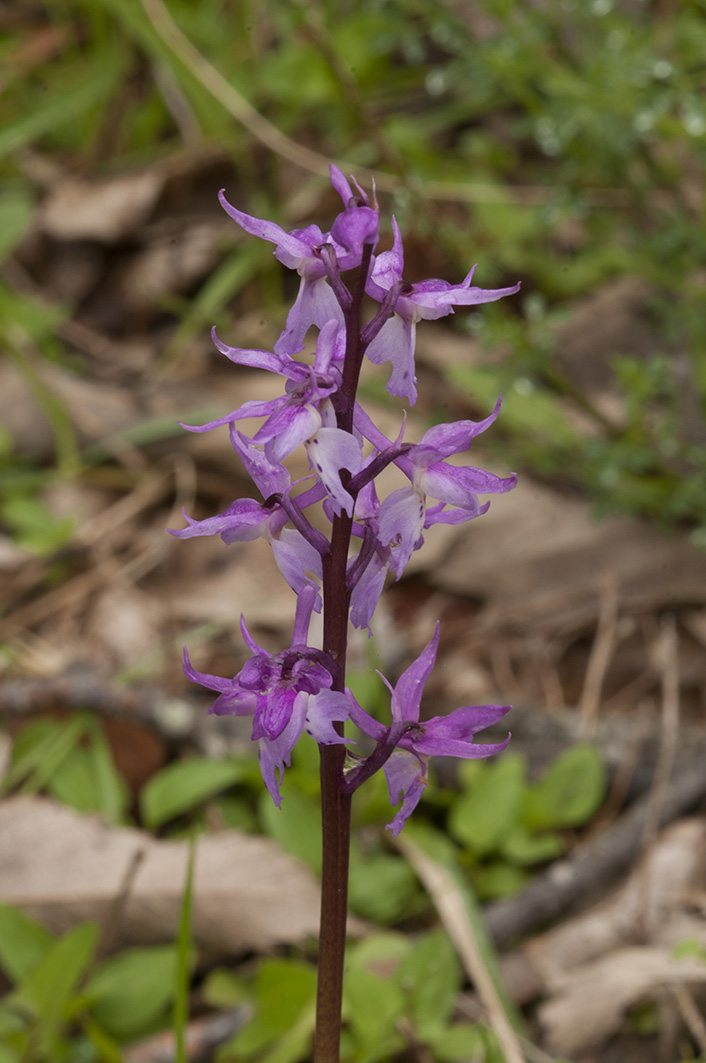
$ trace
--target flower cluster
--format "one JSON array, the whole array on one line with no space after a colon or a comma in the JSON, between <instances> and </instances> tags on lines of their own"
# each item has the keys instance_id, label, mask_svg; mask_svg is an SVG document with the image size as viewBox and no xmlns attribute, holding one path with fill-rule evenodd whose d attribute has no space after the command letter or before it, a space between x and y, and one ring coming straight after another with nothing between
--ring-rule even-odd
<instances>
[{"instance_id":1,"label":"flower cluster","mask_svg":"<svg viewBox=\"0 0 706 1063\"><path fill-rule=\"evenodd\" d=\"M500 404L482 421L464 420L432 427L415 442L405 441L405 423L394 441L380 431L356 399L357 381L363 359L390 366L388 393L416 402L415 351L416 322L453 313L454 307L486 303L516 292L519 286L488 291L471 285L473 269L458 286L436 279L410 284L403 279L404 257L400 231L393 217L393 249L375 254L380 229L377 204L332 165L331 180L344 205L327 234L314 225L290 232L237 210L220 194L221 206L247 232L274 244L277 260L300 274L299 292L273 351L229 347L214 333L215 347L234 363L273 372L283 380L283 395L269 401L251 401L206 425L185 427L197 433L227 426L232 444L261 497L237 500L222 513L197 522L185 514L186 528L171 533L180 538L219 534L226 543L263 538L270 544L278 568L298 598L291 647L274 656L256 644L241 621L242 635L252 656L231 681L196 672L185 657L188 678L219 692L210 712L253 717L252 740L258 742L263 779L276 803L280 804L279 785L293 748L304 730L321 745L344 744L343 723L349 719L376 744L368 758L351 756L340 785L350 792L377 769L384 768L393 804L403 801L390 827L396 834L421 797L430 756L484 757L507 744L475 745L473 733L497 721L507 709L499 706L468 706L423 723L418 720L422 693L436 655L439 631L391 690L391 725L373 720L345 687L345 665L340 652L325 652L308 644L310 618L329 599L342 603L353 626L370 631L371 620L389 572L399 579L432 524L459 524L481 515L489 507L478 496L510 491L517 480L447 460L468 450L474 438L495 422ZM375 482L379 474L393 462L407 483L380 500ZM302 445L307 452L310 474L294 483L284 461ZM249 438L238 429L239 420L261 418L261 427ZM346 546L338 576L332 562L335 537ZM378 308L366 324L360 321L364 293ZM312 518L314 507L322 509L332 534L320 531ZM317 332L314 356L303 353L310 329ZM342 276L352 270L353 285Z\"/></svg>"}]
</instances>

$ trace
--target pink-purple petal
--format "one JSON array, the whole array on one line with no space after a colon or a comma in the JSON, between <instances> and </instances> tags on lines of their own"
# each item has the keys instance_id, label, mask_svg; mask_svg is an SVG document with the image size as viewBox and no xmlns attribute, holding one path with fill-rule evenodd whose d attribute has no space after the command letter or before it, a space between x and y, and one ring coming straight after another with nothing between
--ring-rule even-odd
<instances>
[{"instance_id":1,"label":"pink-purple petal","mask_svg":"<svg viewBox=\"0 0 706 1063\"><path fill-rule=\"evenodd\" d=\"M434 666L439 640L440 625L437 621L434 634L420 655L403 673L395 686L392 704L392 711L393 721L418 722L421 700L425 685Z\"/></svg>"},{"instance_id":2,"label":"pink-purple petal","mask_svg":"<svg viewBox=\"0 0 706 1063\"><path fill-rule=\"evenodd\" d=\"M394 837L400 833L406 820L417 806L427 784L426 765L415 756L400 750L393 753L384 768L391 804L396 804L402 796L403 801L392 822L386 825Z\"/></svg>"},{"instance_id":3,"label":"pink-purple petal","mask_svg":"<svg viewBox=\"0 0 706 1063\"><path fill-rule=\"evenodd\" d=\"M407 398L412 406L417 398L414 354L416 325L414 321L404 318L395 312L365 350L367 358L375 364L390 363L392 371L386 385L388 392L392 395Z\"/></svg>"},{"instance_id":4,"label":"pink-purple petal","mask_svg":"<svg viewBox=\"0 0 706 1063\"><path fill-rule=\"evenodd\" d=\"M307 450L311 463L319 478L325 486L337 512L345 510L351 517L353 513L354 499L341 482L341 472L345 469L353 476L361 470L363 459L361 443L354 436L338 428L321 428L307 443Z\"/></svg>"}]
</instances>

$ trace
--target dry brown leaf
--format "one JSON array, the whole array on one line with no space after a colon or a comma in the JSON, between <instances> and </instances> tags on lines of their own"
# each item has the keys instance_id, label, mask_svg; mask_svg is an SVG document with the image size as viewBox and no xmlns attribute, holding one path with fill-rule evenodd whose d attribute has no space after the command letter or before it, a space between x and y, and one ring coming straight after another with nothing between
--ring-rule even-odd
<instances>
[{"instance_id":1,"label":"dry brown leaf","mask_svg":"<svg viewBox=\"0 0 706 1063\"><path fill-rule=\"evenodd\" d=\"M92 645L100 644L100 656L118 667L129 667L160 648L164 623L164 612L153 595L146 594L137 587L112 582L100 595L91 610L86 628Z\"/></svg>"},{"instance_id":2,"label":"dry brown leaf","mask_svg":"<svg viewBox=\"0 0 706 1063\"><path fill-rule=\"evenodd\" d=\"M220 257L219 236L223 226L219 223L193 223L187 227L181 226L177 236L173 231L158 235L147 248L130 260L120 274L120 287L131 312L137 312L153 304L168 294L185 291L198 280L215 268Z\"/></svg>"},{"instance_id":3,"label":"dry brown leaf","mask_svg":"<svg viewBox=\"0 0 706 1063\"><path fill-rule=\"evenodd\" d=\"M61 179L51 191L39 214L39 226L45 232L59 241L93 240L110 245L132 233L148 218L164 185L165 173L158 167L153 166L143 172L120 175L99 181L87 181L72 177Z\"/></svg>"},{"instance_id":4,"label":"dry brown leaf","mask_svg":"<svg viewBox=\"0 0 706 1063\"><path fill-rule=\"evenodd\" d=\"M159 840L137 829L107 827L97 816L83 815L43 797L16 797L0 803L0 900L19 907L57 933L85 920L108 921L135 859L140 860L121 914L115 944L174 941L186 877L188 842ZM193 931L196 944L224 953L268 949L282 943L293 943L318 932L319 886L307 867L282 852L273 841L232 830L200 838L197 845L194 885Z\"/></svg>"},{"instance_id":5,"label":"dry brown leaf","mask_svg":"<svg viewBox=\"0 0 706 1063\"><path fill-rule=\"evenodd\" d=\"M654 608L706 601L706 555L682 536L663 533L645 523L614 515L598 523L593 518L590 504L543 487L524 475L515 490L492 501L490 509L483 519L457 530L445 560L433 570L434 584L454 594L467 594L487 600L486 621L525 628L530 624L534 632L567 633L594 622L600 611L600 574L604 572L616 587L621 609Z\"/></svg>"},{"instance_id":6,"label":"dry brown leaf","mask_svg":"<svg viewBox=\"0 0 706 1063\"><path fill-rule=\"evenodd\" d=\"M545 1031L551 1050L559 1054L573 1056L592 1046L599 1044L618 1032L629 1007L665 987L706 982L706 964L697 959L675 960L669 950L651 947L634 947L617 950L575 971L566 973L560 993L542 1006L539 1011L540 1022Z\"/></svg>"},{"instance_id":7,"label":"dry brown leaf","mask_svg":"<svg viewBox=\"0 0 706 1063\"><path fill-rule=\"evenodd\" d=\"M261 541L224 545L220 539L191 539L174 548L180 564L184 563L193 575L180 580L174 587L171 605L181 624L224 621L232 624L234 632L238 631L239 620L242 613L248 625L271 628L278 631L290 628L294 617L296 598L277 568L269 545ZM183 557L187 549L191 556Z\"/></svg>"},{"instance_id":8,"label":"dry brown leaf","mask_svg":"<svg viewBox=\"0 0 706 1063\"><path fill-rule=\"evenodd\" d=\"M665 924L687 895L703 882L706 856L706 825L702 819L691 818L680 821L664 831L646 859L645 864L634 872L625 884L608 898L588 911L565 921L560 925L528 943L526 949L533 966L540 972L546 985L561 992L566 973L634 940L639 934L647 932L649 943L655 943L658 930L660 944L667 944L664 935Z\"/></svg>"}]
</instances>

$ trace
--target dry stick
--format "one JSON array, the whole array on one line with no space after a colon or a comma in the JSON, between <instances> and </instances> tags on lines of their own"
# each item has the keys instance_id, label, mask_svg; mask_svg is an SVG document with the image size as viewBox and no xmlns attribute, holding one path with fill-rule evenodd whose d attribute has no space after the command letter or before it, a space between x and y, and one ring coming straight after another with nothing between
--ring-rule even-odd
<instances>
[{"instance_id":1,"label":"dry stick","mask_svg":"<svg viewBox=\"0 0 706 1063\"><path fill-rule=\"evenodd\" d=\"M193 76L227 111L262 143L275 153L311 173L328 176L331 160L289 138L263 116L212 66L176 25L162 0L140 0L154 29L163 42ZM511 190L493 185L428 181L421 185L415 185L414 191L425 198L440 201L491 203L519 203L525 205L542 205L556 196L556 188L533 186L512 186ZM589 206L628 207L634 203L634 196L628 190L594 188L583 190L582 195ZM397 192L405 183L394 175L360 166L355 166L359 178L375 182L377 188L387 192ZM336 163L345 171L351 165L344 161Z\"/></svg>"},{"instance_id":2,"label":"dry stick","mask_svg":"<svg viewBox=\"0 0 706 1063\"><path fill-rule=\"evenodd\" d=\"M646 925L650 869L649 854L657 838L662 811L665 803L669 781L676 753L679 725L679 689L678 650L675 617L671 615L663 619L656 649L657 662L661 677L662 699L662 724L657 761L653 783L647 798L647 806L642 838L642 859L639 888L640 903L636 924L640 937L645 938L649 929Z\"/></svg>"},{"instance_id":3,"label":"dry stick","mask_svg":"<svg viewBox=\"0 0 706 1063\"><path fill-rule=\"evenodd\" d=\"M127 903L130 898L137 873L144 860L146 853L145 849L138 849L134 851L126 868L117 893L111 903L101 926L100 937L96 952L96 958L102 958L108 955L113 949L123 918Z\"/></svg>"},{"instance_id":4,"label":"dry stick","mask_svg":"<svg viewBox=\"0 0 706 1063\"><path fill-rule=\"evenodd\" d=\"M597 628L586 671L583 688L578 705L582 722L582 729L585 736L594 734L604 679L615 649L618 614L618 596L615 581L611 574L605 573L601 580L601 600Z\"/></svg>"},{"instance_id":5,"label":"dry stick","mask_svg":"<svg viewBox=\"0 0 706 1063\"><path fill-rule=\"evenodd\" d=\"M509 1020L492 979L484 962L464 906L463 900L452 878L445 869L426 855L418 846L404 838L398 838L397 843L413 867L433 901L443 924L457 951L469 976L473 982L488 1014L489 1022L496 1034L507 1063L527 1063L518 1037Z\"/></svg>"},{"instance_id":6,"label":"dry stick","mask_svg":"<svg viewBox=\"0 0 706 1063\"><path fill-rule=\"evenodd\" d=\"M706 1023L694 1000L693 996L684 985L678 985L673 988L672 992L679 1011L694 1041L698 1044L701 1055L706 1057Z\"/></svg>"}]
</instances>

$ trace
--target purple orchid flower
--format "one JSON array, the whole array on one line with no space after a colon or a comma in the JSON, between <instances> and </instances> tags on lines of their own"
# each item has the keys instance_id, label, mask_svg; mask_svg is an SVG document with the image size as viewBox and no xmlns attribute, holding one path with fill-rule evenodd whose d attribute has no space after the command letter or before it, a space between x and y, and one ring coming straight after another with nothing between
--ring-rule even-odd
<instances>
[{"instance_id":1,"label":"purple orchid flower","mask_svg":"<svg viewBox=\"0 0 706 1063\"><path fill-rule=\"evenodd\" d=\"M265 422L253 437L252 442L263 445L267 460L272 466L280 463L303 443L312 437L322 425L335 425L335 415L329 397L340 389L341 380L339 362L343 354L344 336L337 320L331 319L324 324L319 335L313 367L288 357L277 357L268 351L232 348L221 342L214 330L212 334L215 347L233 362L263 369L278 374L286 378L285 395L265 402L249 401L230 413L199 426L182 425L190 431L201 433L248 418L266 417Z\"/></svg>"},{"instance_id":2,"label":"purple orchid flower","mask_svg":"<svg viewBox=\"0 0 706 1063\"><path fill-rule=\"evenodd\" d=\"M422 532L436 523L458 524L465 522L487 511L490 502L481 505L477 495L503 493L516 487L516 473L504 478L474 467L452 465L443 459L469 449L473 439L487 429L497 418L501 403L501 396L492 413L480 422L466 420L434 426L421 437L420 441L395 458L395 463L410 479L410 485L391 493L380 506L377 516L379 542L392 548L391 566L399 579L413 552L423 544ZM355 426L380 452L392 445L361 408L356 406ZM436 498L438 505L427 508L427 497Z\"/></svg>"},{"instance_id":3,"label":"purple orchid flower","mask_svg":"<svg viewBox=\"0 0 706 1063\"><path fill-rule=\"evenodd\" d=\"M418 803L428 780L428 764L431 757L453 756L468 759L483 758L502 751L510 741L510 734L503 742L488 744L473 743L473 734L497 722L509 711L509 707L493 705L462 707L445 716L438 716L424 722L419 721L421 699L425 684L433 668L439 642L439 626L437 622L434 635L420 655L403 673L394 688L381 676L391 693L392 725L387 728L367 714L348 691L351 699L351 718L359 729L377 742L380 751L394 750L383 765L391 801L394 806L402 797L402 804L388 828L396 836Z\"/></svg>"},{"instance_id":4,"label":"purple orchid flower","mask_svg":"<svg viewBox=\"0 0 706 1063\"><path fill-rule=\"evenodd\" d=\"M370 206L366 195L358 188L358 197L354 196L349 184L339 169L332 165L330 171L332 184L343 200L345 211L338 217L330 234L324 234L316 224L288 233L275 223L250 216L236 209L225 199L225 190L219 191L219 200L226 213L247 232L275 244L275 257L288 268L297 270L301 278L299 293L288 315L285 328L274 347L275 355L287 355L301 351L306 333L312 324L321 329L331 318L343 323L343 312L326 277L326 269L319 250L325 244L332 244L340 270L348 270L360 264L364 244L376 245L379 229L378 211Z\"/></svg>"},{"instance_id":5,"label":"purple orchid flower","mask_svg":"<svg viewBox=\"0 0 706 1063\"><path fill-rule=\"evenodd\" d=\"M236 500L224 512L200 521L193 519L182 509L183 515L188 527L179 530L168 529L169 533L178 539L187 539L199 536L207 536L219 534L226 544L251 541L261 537L276 537L289 519L286 513L277 502L270 505L246 498Z\"/></svg>"},{"instance_id":6,"label":"purple orchid flower","mask_svg":"<svg viewBox=\"0 0 706 1063\"><path fill-rule=\"evenodd\" d=\"M407 398L412 406L417 400L414 354L417 322L422 319L434 320L454 312L454 306L465 306L491 302L519 291L520 283L504 289L488 290L470 286L475 266L458 286L436 278L409 285L403 283L404 254L400 230L393 215L394 244L391 250L377 255L366 288L367 293L380 303L397 284L399 293L393 314L367 348L366 355L375 364L391 362L392 371L386 386L390 394Z\"/></svg>"},{"instance_id":7,"label":"purple orchid flower","mask_svg":"<svg viewBox=\"0 0 706 1063\"><path fill-rule=\"evenodd\" d=\"M253 655L234 678L227 679L200 672L193 668L184 648L184 672L190 680L219 693L209 710L211 714L222 715L253 716L252 740L258 742L260 767L266 785L276 805L280 807L281 799L279 791L285 766L289 766L293 749L304 731L320 744L339 744L347 741L334 729L334 723L346 720L350 714L351 703L348 695L332 691L334 664L326 654L307 645L308 630L315 599L313 586L301 590L298 598L291 647L275 656L255 642L241 617L241 629L244 640Z\"/></svg>"}]
</instances>

